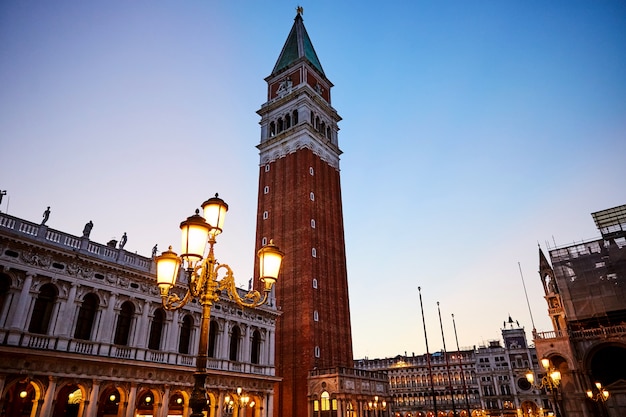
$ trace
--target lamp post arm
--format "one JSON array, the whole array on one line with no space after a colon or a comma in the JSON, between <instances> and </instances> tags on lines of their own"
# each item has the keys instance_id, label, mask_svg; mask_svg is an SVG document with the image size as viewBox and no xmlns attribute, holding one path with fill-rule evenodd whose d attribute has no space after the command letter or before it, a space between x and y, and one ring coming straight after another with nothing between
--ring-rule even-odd
<instances>
[{"instance_id":1,"label":"lamp post arm","mask_svg":"<svg viewBox=\"0 0 626 417\"><path fill-rule=\"evenodd\" d=\"M242 299L238 293L232 269L226 264L220 264L215 269L216 275L218 270L222 268L226 270L226 274L219 282L218 290L226 292L231 300L232 300L242 307L257 307L265 303L268 297L268 292L264 292L263 297L258 291L254 290L249 291Z\"/></svg>"},{"instance_id":2,"label":"lamp post arm","mask_svg":"<svg viewBox=\"0 0 626 417\"><path fill-rule=\"evenodd\" d=\"M169 293L165 295L162 295L162 304L164 309L170 311L177 310L181 308L188 303L192 296L191 292L188 289L185 295L182 299L175 293Z\"/></svg>"}]
</instances>

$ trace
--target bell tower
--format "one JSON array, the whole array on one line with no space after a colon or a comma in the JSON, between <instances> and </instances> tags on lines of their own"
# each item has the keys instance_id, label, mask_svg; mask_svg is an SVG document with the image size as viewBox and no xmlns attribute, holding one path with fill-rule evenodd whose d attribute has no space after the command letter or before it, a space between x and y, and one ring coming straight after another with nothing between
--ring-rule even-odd
<instances>
[{"instance_id":1,"label":"bell tower","mask_svg":"<svg viewBox=\"0 0 626 417\"><path fill-rule=\"evenodd\" d=\"M566 319L558 287L553 270L540 247L539 249L539 272L544 290L545 295L544 297L548 305L548 310L553 326L555 333L560 336L565 336L567 333Z\"/></svg>"},{"instance_id":2,"label":"bell tower","mask_svg":"<svg viewBox=\"0 0 626 417\"><path fill-rule=\"evenodd\" d=\"M307 416L307 378L310 370L353 366L353 358L339 164L341 151L338 145L338 123L341 118L331 104L332 83L326 77L303 23L302 9L298 8L294 23L271 74L267 78L267 100L258 111L261 128L259 177L256 246L257 251L272 238L285 254L280 277L274 289L276 302L282 313L276 324L276 374L283 379L275 391L275 416Z\"/></svg>"}]
</instances>

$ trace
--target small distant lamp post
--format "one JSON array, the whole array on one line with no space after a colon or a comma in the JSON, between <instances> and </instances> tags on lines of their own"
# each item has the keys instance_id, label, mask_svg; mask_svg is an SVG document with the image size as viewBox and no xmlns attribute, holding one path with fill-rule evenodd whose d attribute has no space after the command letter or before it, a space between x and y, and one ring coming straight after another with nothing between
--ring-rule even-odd
<instances>
[{"instance_id":1,"label":"small distant lamp post","mask_svg":"<svg viewBox=\"0 0 626 417\"><path fill-rule=\"evenodd\" d=\"M283 253L271 242L259 250L260 280L264 285L263 296L257 291L251 291L242 299L238 294L233 273L229 265L217 263L214 254L215 239L222 231L228 205L216 195L202 204L203 215L199 215L199 210L180 224L182 235L182 253L179 257L171 248L156 258L157 284L160 290L163 307L167 310L176 310L181 308L193 299L197 299L202 307L199 346L196 361L196 370L194 374L194 386L190 402L193 417L201 417L207 405L205 384L207 373L208 345L211 308L214 302L219 300L220 294L224 293L242 307L257 307L265 303L278 277L283 255ZM175 286L181 264L184 268L187 278L187 290L183 298L169 291ZM210 246L205 257L207 242ZM218 276L223 269L223 278Z\"/></svg>"},{"instance_id":2,"label":"small distant lamp post","mask_svg":"<svg viewBox=\"0 0 626 417\"><path fill-rule=\"evenodd\" d=\"M386 405L387 405L385 400L383 400L379 402L379 397L375 396L373 401L369 401L366 406L369 411L373 411L374 412L374 416L378 416L379 415L378 411L380 410L382 411L386 409Z\"/></svg>"},{"instance_id":3,"label":"small distant lamp post","mask_svg":"<svg viewBox=\"0 0 626 417\"><path fill-rule=\"evenodd\" d=\"M601 386L603 385L599 382L595 382L595 387L597 388L597 392L596 393L591 389L587 390L586 393L588 398L595 401L599 401L606 402L610 396L610 392Z\"/></svg>"},{"instance_id":4,"label":"small distant lamp post","mask_svg":"<svg viewBox=\"0 0 626 417\"><path fill-rule=\"evenodd\" d=\"M589 399L601 404L601 406L604 415L608 415L608 411L606 408L606 401L609 399L610 395L609 391L604 388L600 382L595 382L595 392L593 388L586 391L586 394Z\"/></svg>"},{"instance_id":5,"label":"small distant lamp post","mask_svg":"<svg viewBox=\"0 0 626 417\"><path fill-rule=\"evenodd\" d=\"M549 359L547 358L542 358L541 363L546 372L546 375L542 377L539 384L535 386L534 382L535 378L532 370L528 371L525 376L529 383L538 389L547 389L552 394L556 417L561 417L561 415L558 403L558 387L561 381L561 373L557 369L553 368Z\"/></svg>"}]
</instances>

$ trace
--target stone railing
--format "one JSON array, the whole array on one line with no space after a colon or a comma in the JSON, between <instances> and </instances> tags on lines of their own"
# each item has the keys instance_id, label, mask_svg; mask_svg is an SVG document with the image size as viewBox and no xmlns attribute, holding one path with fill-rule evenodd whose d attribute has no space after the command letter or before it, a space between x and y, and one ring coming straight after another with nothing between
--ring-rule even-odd
<instances>
[{"instance_id":1,"label":"stone railing","mask_svg":"<svg viewBox=\"0 0 626 417\"><path fill-rule=\"evenodd\" d=\"M567 337L567 333L563 331L548 331L544 332L534 332L533 334L533 338L536 339L550 339L563 338Z\"/></svg>"},{"instance_id":2,"label":"stone railing","mask_svg":"<svg viewBox=\"0 0 626 417\"><path fill-rule=\"evenodd\" d=\"M0 232L41 242L61 249L70 250L80 253L84 253L107 262L112 262L145 272L149 272L152 265L152 259L125 251L116 247L105 245L90 241L88 237L83 236L79 237L49 228L45 225L41 225L8 215L4 213L0 213Z\"/></svg>"},{"instance_id":3,"label":"stone railing","mask_svg":"<svg viewBox=\"0 0 626 417\"><path fill-rule=\"evenodd\" d=\"M594 328L572 331L569 333L569 337L574 340L589 339L606 338L622 336L626 335L626 325L618 325L612 326ZM534 333L534 339L551 339L564 338L568 337L568 333L564 331L548 331L546 332L538 332Z\"/></svg>"},{"instance_id":4,"label":"stone railing","mask_svg":"<svg viewBox=\"0 0 626 417\"><path fill-rule=\"evenodd\" d=\"M309 372L309 376L318 376L323 375L336 374L342 376L356 376L362 378L366 378L384 381L388 381L388 376L386 372L382 371L371 371L360 369L354 368L338 367L333 368L321 369L316 369Z\"/></svg>"},{"instance_id":5,"label":"stone railing","mask_svg":"<svg viewBox=\"0 0 626 417\"><path fill-rule=\"evenodd\" d=\"M571 334L573 339L587 339L608 338L613 337L622 336L626 335L626 325L616 325L618 326L603 327L573 331Z\"/></svg>"},{"instance_id":6,"label":"stone railing","mask_svg":"<svg viewBox=\"0 0 626 417\"><path fill-rule=\"evenodd\" d=\"M171 352L165 352L129 346L122 346L84 340L62 338L57 336L40 335L24 332L18 335L13 332L0 329L0 339L11 336L16 336L17 342L13 347L20 347L43 351L48 351L61 359L64 353L69 353L143 362L162 364L186 366L194 369L196 364L196 356ZM227 359L207 358L207 370L245 373L270 376L275 376L275 366L233 361Z\"/></svg>"}]
</instances>

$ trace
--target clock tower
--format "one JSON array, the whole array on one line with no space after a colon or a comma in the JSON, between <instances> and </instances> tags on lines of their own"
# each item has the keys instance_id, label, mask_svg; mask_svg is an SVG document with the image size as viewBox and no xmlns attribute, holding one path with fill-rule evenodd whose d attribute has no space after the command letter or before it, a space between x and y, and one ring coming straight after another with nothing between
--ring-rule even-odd
<instances>
[{"instance_id":1,"label":"clock tower","mask_svg":"<svg viewBox=\"0 0 626 417\"><path fill-rule=\"evenodd\" d=\"M277 385L274 410L277 416L307 416L307 380L310 371L335 368L353 368L353 358L339 164L341 151L338 145L338 123L341 118L331 104L332 83L327 78L303 24L302 9L298 8L294 23L271 74L267 78L267 100L258 111L261 128L259 178L256 246L257 250L272 239L285 254L280 277L274 289L275 300L282 313L276 325L276 371L282 382Z\"/></svg>"}]
</instances>

